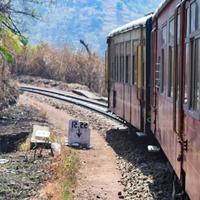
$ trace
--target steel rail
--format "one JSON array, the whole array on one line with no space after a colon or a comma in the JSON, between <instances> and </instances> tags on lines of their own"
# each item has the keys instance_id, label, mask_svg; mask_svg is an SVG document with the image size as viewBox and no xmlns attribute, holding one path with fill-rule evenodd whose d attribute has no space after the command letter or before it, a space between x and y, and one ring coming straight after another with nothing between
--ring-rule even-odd
<instances>
[{"instance_id":1,"label":"steel rail","mask_svg":"<svg viewBox=\"0 0 200 200\"><path fill-rule=\"evenodd\" d=\"M95 103L92 101L85 101L85 99L74 99L70 97L72 96L67 96L61 93L50 91L45 91L45 89L38 89L34 88L34 89L22 87L21 86L20 90L26 92L33 93L45 96L59 100L60 100L79 106L85 108L89 110L91 110L95 112L111 119L118 122L118 123L123 124L127 126L127 122L120 118L114 114L107 110L107 106L106 109L104 106L100 105L96 105L96 101Z\"/></svg>"},{"instance_id":2,"label":"steel rail","mask_svg":"<svg viewBox=\"0 0 200 200\"><path fill-rule=\"evenodd\" d=\"M60 95L71 98L77 100L82 100L88 103L92 103L92 104L107 108L107 105L103 103L100 103L94 100L89 100L85 98L87 97L83 98L77 97L67 94L61 93L63 92L54 91L47 89L45 89L33 87L22 86L21 88L20 86L20 90L33 90L37 91L48 92L54 94Z\"/></svg>"}]
</instances>

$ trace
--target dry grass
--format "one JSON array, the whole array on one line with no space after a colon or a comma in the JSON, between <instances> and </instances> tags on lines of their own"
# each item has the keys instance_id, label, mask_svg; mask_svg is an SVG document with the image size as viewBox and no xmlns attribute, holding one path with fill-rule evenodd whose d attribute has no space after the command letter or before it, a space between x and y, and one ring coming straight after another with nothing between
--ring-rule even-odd
<instances>
[{"instance_id":1,"label":"dry grass","mask_svg":"<svg viewBox=\"0 0 200 200\"><path fill-rule=\"evenodd\" d=\"M30 150L31 145L31 141L30 138L27 138L25 142L21 143L18 147L18 150L22 152L26 152L26 151Z\"/></svg>"},{"instance_id":2,"label":"dry grass","mask_svg":"<svg viewBox=\"0 0 200 200\"><path fill-rule=\"evenodd\" d=\"M53 180L46 185L42 192L46 196L51 196L51 200L71 200L73 197L73 192L72 192L76 184L77 178L76 180L76 176L79 166L79 158L77 154L73 151L65 148L63 147L61 155L55 159L51 167L54 173L54 180Z\"/></svg>"},{"instance_id":3,"label":"dry grass","mask_svg":"<svg viewBox=\"0 0 200 200\"><path fill-rule=\"evenodd\" d=\"M21 55L16 59L17 61L12 67L11 71L20 75L26 75L39 76L44 78L53 79L70 83L77 83L81 84L86 85L92 90L101 94L105 94L105 78L104 80L105 75L104 60L93 53L90 57L88 54L81 52L76 52L66 46L61 50L57 50L52 48L46 44L42 44L35 47L30 47L25 49L22 55Z\"/></svg>"},{"instance_id":4,"label":"dry grass","mask_svg":"<svg viewBox=\"0 0 200 200\"><path fill-rule=\"evenodd\" d=\"M61 155L55 156L52 163L50 167L49 165L49 170L50 170L54 173L53 179L46 183L45 185L39 193L44 197L48 197L48 199L57 200L69 200L73 199L73 191L75 187L77 179L76 180L77 176L76 176L79 166L79 158L77 154L74 151L67 148L63 146ZM28 138L25 142L20 145L19 145L18 149L21 151L26 151L30 150L30 139Z\"/></svg>"}]
</instances>

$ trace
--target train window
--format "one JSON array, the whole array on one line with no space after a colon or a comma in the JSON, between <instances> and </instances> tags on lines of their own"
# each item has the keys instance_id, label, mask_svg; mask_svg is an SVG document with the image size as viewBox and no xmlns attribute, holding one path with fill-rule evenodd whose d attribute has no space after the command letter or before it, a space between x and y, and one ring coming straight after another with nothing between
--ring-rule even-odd
<instances>
[{"instance_id":1,"label":"train window","mask_svg":"<svg viewBox=\"0 0 200 200\"><path fill-rule=\"evenodd\" d=\"M114 73L114 79L116 82L117 78L116 80L117 74L116 75L117 71L117 55L115 55L115 60Z\"/></svg>"},{"instance_id":2,"label":"train window","mask_svg":"<svg viewBox=\"0 0 200 200\"><path fill-rule=\"evenodd\" d=\"M116 54L115 57L113 69L113 80L115 80L115 73L116 61Z\"/></svg>"},{"instance_id":3,"label":"train window","mask_svg":"<svg viewBox=\"0 0 200 200\"><path fill-rule=\"evenodd\" d=\"M160 75L160 92L163 93L164 91L164 87L165 81L164 74L166 62L166 51L167 35L166 27L165 25L162 29L162 41L161 56L161 60Z\"/></svg>"},{"instance_id":4,"label":"train window","mask_svg":"<svg viewBox=\"0 0 200 200\"><path fill-rule=\"evenodd\" d=\"M126 70L125 68L126 74L125 79L125 83L128 83L129 81L129 66L128 68L129 64L129 58L127 54L126 57Z\"/></svg>"},{"instance_id":5,"label":"train window","mask_svg":"<svg viewBox=\"0 0 200 200\"><path fill-rule=\"evenodd\" d=\"M125 83L130 83L130 69L131 71L130 66L130 52L131 48L130 50L131 45L130 47L130 42L127 42L126 45L126 68L125 72L126 74L125 79Z\"/></svg>"},{"instance_id":6,"label":"train window","mask_svg":"<svg viewBox=\"0 0 200 200\"><path fill-rule=\"evenodd\" d=\"M134 86L135 82L135 66L136 68L135 61L135 43L133 40L132 45L132 83Z\"/></svg>"},{"instance_id":7,"label":"train window","mask_svg":"<svg viewBox=\"0 0 200 200\"><path fill-rule=\"evenodd\" d=\"M161 61L160 76L160 92L163 93L164 91L164 72L165 58L165 51L166 50L162 49L161 54Z\"/></svg>"},{"instance_id":8,"label":"train window","mask_svg":"<svg viewBox=\"0 0 200 200\"><path fill-rule=\"evenodd\" d=\"M162 47L166 46L167 42L167 29L165 25L162 29Z\"/></svg>"},{"instance_id":9,"label":"train window","mask_svg":"<svg viewBox=\"0 0 200 200\"><path fill-rule=\"evenodd\" d=\"M188 81L189 67L190 63L189 58L190 55L189 50L189 43L186 43L186 47L185 52L186 58L185 65L186 63L185 67L186 65L185 72L185 84L184 99L184 104L187 104L188 102Z\"/></svg>"},{"instance_id":10,"label":"train window","mask_svg":"<svg viewBox=\"0 0 200 200\"><path fill-rule=\"evenodd\" d=\"M173 97L173 75L174 59L174 48L173 46L169 46L169 63L168 78L168 97Z\"/></svg>"},{"instance_id":11,"label":"train window","mask_svg":"<svg viewBox=\"0 0 200 200\"><path fill-rule=\"evenodd\" d=\"M113 81L113 72L114 66L114 62L112 62L111 69L111 78Z\"/></svg>"},{"instance_id":12,"label":"train window","mask_svg":"<svg viewBox=\"0 0 200 200\"><path fill-rule=\"evenodd\" d=\"M174 61L174 20L171 20L169 24L169 57L168 74L168 97L172 97L173 95L173 77Z\"/></svg>"},{"instance_id":13,"label":"train window","mask_svg":"<svg viewBox=\"0 0 200 200\"><path fill-rule=\"evenodd\" d=\"M117 49L117 45L115 45L115 72L114 77L115 75L115 81L117 81L117 72L118 60Z\"/></svg>"},{"instance_id":14,"label":"train window","mask_svg":"<svg viewBox=\"0 0 200 200\"><path fill-rule=\"evenodd\" d=\"M119 83L120 79L120 44L118 44L117 47L117 80Z\"/></svg>"},{"instance_id":15,"label":"train window","mask_svg":"<svg viewBox=\"0 0 200 200\"><path fill-rule=\"evenodd\" d=\"M190 109L194 110L195 111L200 111L200 76L199 78L200 70L200 38L196 39L191 42L191 74L190 72L191 77L189 78L191 78L190 97Z\"/></svg>"},{"instance_id":16,"label":"train window","mask_svg":"<svg viewBox=\"0 0 200 200\"><path fill-rule=\"evenodd\" d=\"M193 4L192 2L190 9L191 13L190 20L190 31L193 32L196 30L196 2L194 2Z\"/></svg>"},{"instance_id":17,"label":"train window","mask_svg":"<svg viewBox=\"0 0 200 200\"><path fill-rule=\"evenodd\" d=\"M120 48L120 52L121 64L120 62L121 70L121 82L124 82L124 45L125 44L121 43Z\"/></svg>"},{"instance_id":18,"label":"train window","mask_svg":"<svg viewBox=\"0 0 200 200\"><path fill-rule=\"evenodd\" d=\"M169 26L169 41L171 45L174 45L174 19L170 21Z\"/></svg>"},{"instance_id":19,"label":"train window","mask_svg":"<svg viewBox=\"0 0 200 200\"><path fill-rule=\"evenodd\" d=\"M187 25L186 46L186 53L185 51L186 56L185 61L186 65L185 74L185 88L184 99L184 103L187 103L188 107L192 110L196 112L200 112L200 76L199 78L200 70L200 38L199 31L196 30L200 28L200 0L195 0L197 1L188 2L186 10L187 14Z\"/></svg>"},{"instance_id":20,"label":"train window","mask_svg":"<svg viewBox=\"0 0 200 200\"><path fill-rule=\"evenodd\" d=\"M115 90L113 92L113 108L117 107L116 106L116 98L117 94Z\"/></svg>"},{"instance_id":21,"label":"train window","mask_svg":"<svg viewBox=\"0 0 200 200\"><path fill-rule=\"evenodd\" d=\"M132 59L132 83L134 86L135 82L135 56L133 52Z\"/></svg>"},{"instance_id":22,"label":"train window","mask_svg":"<svg viewBox=\"0 0 200 200\"><path fill-rule=\"evenodd\" d=\"M194 32L198 29L200 28L200 0L197 0L190 4L190 32ZM189 12L187 12L187 14L188 16L189 14L188 14Z\"/></svg>"},{"instance_id":23,"label":"train window","mask_svg":"<svg viewBox=\"0 0 200 200\"><path fill-rule=\"evenodd\" d=\"M114 80L114 75L115 61L115 47L113 44L112 49L112 80Z\"/></svg>"},{"instance_id":24,"label":"train window","mask_svg":"<svg viewBox=\"0 0 200 200\"><path fill-rule=\"evenodd\" d=\"M117 67L117 45L115 45L115 60L114 73L114 79L116 82L116 75L117 69L116 71Z\"/></svg>"},{"instance_id":25,"label":"train window","mask_svg":"<svg viewBox=\"0 0 200 200\"><path fill-rule=\"evenodd\" d=\"M137 74L137 70L138 72L137 68L138 64L137 61L138 63L137 55L138 55L137 51L139 43L138 39L137 41L136 39L134 42L133 40L132 53L132 84L135 85L137 84L137 77L138 79Z\"/></svg>"},{"instance_id":26,"label":"train window","mask_svg":"<svg viewBox=\"0 0 200 200\"><path fill-rule=\"evenodd\" d=\"M180 12L177 17L177 36L176 41L177 39L176 43L177 47L176 58L174 58L176 62L176 65L172 67L174 67L175 68L176 66L175 79L174 78L175 82L175 88L176 88L175 90L176 94L174 95L176 95L175 99L176 97L177 106L178 104L180 92L179 89L180 91L179 84L179 76L180 72L179 68L180 64L180 52L181 54L180 49L180 33L181 35L180 28ZM178 111L177 112L178 114Z\"/></svg>"},{"instance_id":27,"label":"train window","mask_svg":"<svg viewBox=\"0 0 200 200\"><path fill-rule=\"evenodd\" d=\"M190 17L189 8L187 8L186 11L187 20L186 21L187 25L186 28L187 26L186 35L189 36L190 32Z\"/></svg>"},{"instance_id":28,"label":"train window","mask_svg":"<svg viewBox=\"0 0 200 200\"><path fill-rule=\"evenodd\" d=\"M125 76L125 72L124 59L124 54L122 57L122 75L121 73L122 79L123 84L124 82L125 77L123 76Z\"/></svg>"},{"instance_id":29,"label":"train window","mask_svg":"<svg viewBox=\"0 0 200 200\"><path fill-rule=\"evenodd\" d=\"M200 26L200 0L197 0L197 10L196 8L197 12L197 20L196 18L197 22L197 27L199 30Z\"/></svg>"},{"instance_id":30,"label":"train window","mask_svg":"<svg viewBox=\"0 0 200 200\"><path fill-rule=\"evenodd\" d=\"M180 14L178 14L177 23L177 45L180 45Z\"/></svg>"},{"instance_id":31,"label":"train window","mask_svg":"<svg viewBox=\"0 0 200 200\"><path fill-rule=\"evenodd\" d=\"M122 71L122 57L120 53L120 82L122 82L122 75L121 77Z\"/></svg>"}]
</instances>

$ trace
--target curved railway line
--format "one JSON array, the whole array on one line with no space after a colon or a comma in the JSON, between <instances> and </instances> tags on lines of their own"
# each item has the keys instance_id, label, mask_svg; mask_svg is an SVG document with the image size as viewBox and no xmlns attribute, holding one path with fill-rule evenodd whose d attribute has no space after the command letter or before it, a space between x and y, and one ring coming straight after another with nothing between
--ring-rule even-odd
<instances>
[{"instance_id":1,"label":"curved railway line","mask_svg":"<svg viewBox=\"0 0 200 200\"><path fill-rule=\"evenodd\" d=\"M63 101L79 106L93 111L95 112L111 119L118 122L118 123L123 124L127 126L128 125L127 122L117 116L108 110L108 107L106 103L102 103L94 100L89 100L85 98L81 98L73 95L68 94L64 94L64 93L47 89L32 87L26 87L22 86L24 87L20 87L20 90L24 92L27 92L37 94L48 97Z\"/></svg>"}]
</instances>

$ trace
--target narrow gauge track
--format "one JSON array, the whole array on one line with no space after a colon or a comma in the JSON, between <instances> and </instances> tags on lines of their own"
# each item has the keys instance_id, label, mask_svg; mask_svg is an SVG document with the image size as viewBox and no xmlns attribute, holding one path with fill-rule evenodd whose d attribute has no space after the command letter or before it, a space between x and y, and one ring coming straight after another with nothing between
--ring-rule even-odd
<instances>
[{"instance_id":1,"label":"narrow gauge track","mask_svg":"<svg viewBox=\"0 0 200 200\"><path fill-rule=\"evenodd\" d=\"M49 89L40 88L34 87L28 87L22 86L24 87L20 87L20 90L29 91L27 90L36 91L46 92L50 93L60 95L76 100L85 101L85 102L93 104L98 106L107 108L109 106L105 103L101 103L94 100L89 100L85 97L82 98L74 96L70 94L65 94L61 92L56 91Z\"/></svg>"},{"instance_id":2,"label":"narrow gauge track","mask_svg":"<svg viewBox=\"0 0 200 200\"><path fill-rule=\"evenodd\" d=\"M34 87L20 87L20 90L26 92L37 94L48 97L67 102L93 111L109 118L118 122L119 123L126 125L127 125L127 121L126 123L125 121L106 109L108 108L106 104L90 100L83 98L75 97L71 95L67 95L62 93L50 90L43 89Z\"/></svg>"}]
</instances>

